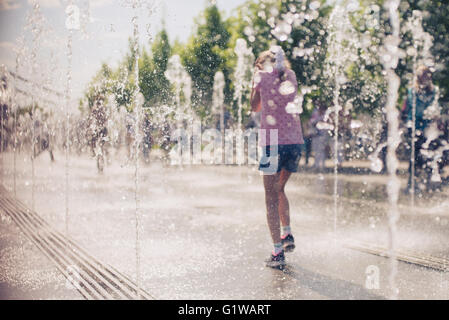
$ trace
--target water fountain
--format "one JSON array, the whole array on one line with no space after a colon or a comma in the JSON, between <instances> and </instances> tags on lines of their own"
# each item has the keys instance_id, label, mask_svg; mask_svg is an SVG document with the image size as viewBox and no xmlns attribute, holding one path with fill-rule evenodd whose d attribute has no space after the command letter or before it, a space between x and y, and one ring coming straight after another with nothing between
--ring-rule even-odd
<instances>
[{"instance_id":1,"label":"water fountain","mask_svg":"<svg viewBox=\"0 0 449 320\"><path fill-rule=\"evenodd\" d=\"M241 135L242 131L242 119L243 113L242 104L242 100L244 96L247 92L250 86L253 70L254 56L250 47L248 47L246 41L242 38L237 39L234 51L237 56L237 64L235 70L234 77L235 81L234 96L234 100L237 101L238 111L238 125L237 129L238 131L237 135Z\"/></svg>"},{"instance_id":2,"label":"water fountain","mask_svg":"<svg viewBox=\"0 0 449 320\"><path fill-rule=\"evenodd\" d=\"M382 149L386 147L387 145L387 143L380 143L376 148L374 152L368 156L368 160L370 160L370 168L373 172L378 173L380 173L382 171L383 167L383 163L379 156Z\"/></svg>"},{"instance_id":3,"label":"water fountain","mask_svg":"<svg viewBox=\"0 0 449 320\"><path fill-rule=\"evenodd\" d=\"M139 188L139 154L142 138L140 130L140 125L142 121L142 109L144 101L143 96L140 92L140 89L138 85L139 75L139 60L140 56L139 49L139 38L138 15L139 2L133 0L132 7L135 12L135 14L132 19L133 29L133 44L134 42L133 53L135 58L134 65L134 78L136 83L134 92L133 93L135 125L134 130L135 134L134 147L134 152L135 170L134 174L135 188L134 192L135 198L135 223L136 237L135 241L136 259L136 274L137 294L137 298L141 300L141 288L140 255L140 239L141 217L140 207Z\"/></svg>"},{"instance_id":4,"label":"water fountain","mask_svg":"<svg viewBox=\"0 0 449 320\"><path fill-rule=\"evenodd\" d=\"M181 59L179 55L173 55L168 61L167 69L165 75L170 82L174 86L175 96L175 118L178 128L182 127L184 119L185 121L191 113L190 106L191 95L192 91L191 86L191 79L181 63ZM182 97L184 98L182 102Z\"/></svg>"},{"instance_id":5,"label":"water fountain","mask_svg":"<svg viewBox=\"0 0 449 320\"><path fill-rule=\"evenodd\" d=\"M422 147L421 154L428 159L428 166L430 164L432 172L431 174L430 181L432 183L441 183L442 181L440 173L439 162L442 161L444 153L449 149L449 143L444 140L440 141L440 146L436 149L430 150L430 144L434 141L438 141L438 139L442 133L437 123L434 120L425 131L424 133L426 140ZM431 105L425 110L424 114L427 119L438 119L441 115L441 107L439 104L440 91L438 86L435 86L435 96L433 101Z\"/></svg>"},{"instance_id":6,"label":"water fountain","mask_svg":"<svg viewBox=\"0 0 449 320\"><path fill-rule=\"evenodd\" d=\"M389 15L389 20L392 27L392 34L386 36L383 48L380 53L383 66L385 70L388 85L387 94L387 102L385 108L388 123L387 158L387 165L389 177L387 184L387 189L390 207L388 212L389 230L389 246L390 267L389 284L391 292L390 299L397 299L398 295L398 290L396 282L397 268L396 244L397 223L399 219L398 202L400 183L396 173L398 166L398 161L396 155L396 150L400 142L398 118L399 114L396 106L400 81L399 77L396 75L395 70L402 55L399 45L401 40L400 35L399 0L388 0L383 4Z\"/></svg>"},{"instance_id":7,"label":"water fountain","mask_svg":"<svg viewBox=\"0 0 449 320\"><path fill-rule=\"evenodd\" d=\"M249 90L253 73L254 56L250 47L248 47L246 41L242 38L237 39L234 51L237 56L237 62L234 74L234 99L237 103L238 108L237 129L234 133L236 141L236 162L239 166L244 163L244 156L243 152L244 148L244 140L242 124L243 120L243 99L249 92ZM230 144L233 138L229 134L225 139L225 145L228 144L228 153L231 149ZM229 155L225 160L231 157Z\"/></svg>"},{"instance_id":8,"label":"water fountain","mask_svg":"<svg viewBox=\"0 0 449 320\"><path fill-rule=\"evenodd\" d=\"M19 72L19 68L21 60L23 53L22 53L24 45L24 41L20 38L18 42L19 42L18 49L16 53L15 66L14 80L13 84L14 90L12 107L14 111L14 126L13 133L14 137L13 148L13 188L14 196L17 197L17 149L18 139L17 134L18 136L17 127L18 117L17 113L18 105L17 80L16 78Z\"/></svg>"},{"instance_id":9,"label":"water fountain","mask_svg":"<svg viewBox=\"0 0 449 320\"><path fill-rule=\"evenodd\" d=\"M80 23L80 29L83 39L89 39L89 33L87 29L88 26L91 21L90 2L90 0L77 0L79 1L80 13L79 19Z\"/></svg>"},{"instance_id":10,"label":"water fountain","mask_svg":"<svg viewBox=\"0 0 449 320\"><path fill-rule=\"evenodd\" d=\"M407 54L412 57L412 68L413 72L410 87L413 88L417 82L417 69L420 64L433 68L434 64L433 57L430 51L433 44L433 40L431 35L424 31L422 24L422 11L414 10L411 17L408 20L405 25L404 30L410 32L412 36L412 45L407 50ZM415 143L417 139L416 122L416 102L417 98L416 94L416 90L412 90L412 122L407 126L411 128L411 153L410 157L411 173L410 172L411 180L410 190L411 200L411 206L413 207L415 203L416 179L415 167L416 151L416 147ZM438 95L435 99L435 103L438 103ZM421 132L418 134L425 134L425 132Z\"/></svg>"},{"instance_id":11,"label":"water fountain","mask_svg":"<svg viewBox=\"0 0 449 320\"><path fill-rule=\"evenodd\" d=\"M139 156L143 140L141 126L143 122L143 107L145 100L143 95L140 91L139 82L139 70L140 48L139 42L140 38L139 29L139 10L146 5L150 19L154 11L154 3L151 1L137 0L124 0L124 6L130 6L134 12L132 19L133 31L133 46L132 50L134 59L133 64L133 75L135 83L132 96L134 123L134 141L133 145L134 171L134 176L135 224L135 246L137 299L142 299L140 260L141 260L141 246L140 239L142 230L142 215L140 205L140 198L139 194L140 186L140 179ZM147 32L151 41L152 37L148 25L147 26Z\"/></svg>"},{"instance_id":12,"label":"water fountain","mask_svg":"<svg viewBox=\"0 0 449 320\"><path fill-rule=\"evenodd\" d=\"M337 3L329 18L328 31L328 55L326 67L326 71L329 78L333 80L333 107L328 109L326 113L326 118L333 115L333 140L334 186L334 235L337 231L338 209L338 168L340 164L340 151L339 132L340 118L342 107L340 104L341 97L340 96L340 90L346 81L345 70L348 64L356 61L358 44L356 42L356 33L349 19L349 15L348 7L341 4Z\"/></svg>"},{"instance_id":13,"label":"water fountain","mask_svg":"<svg viewBox=\"0 0 449 320\"><path fill-rule=\"evenodd\" d=\"M65 11L67 15L66 23L65 25L68 31L67 46L67 73L65 95L65 125L66 129L65 136L65 227L66 235L68 235L69 221L69 170L70 164L69 166L70 138L70 111L69 111L71 100L72 63L72 59L73 51L72 53L73 32L80 29L80 23L79 8L73 5L73 0L70 0L68 5Z\"/></svg>"},{"instance_id":14,"label":"water fountain","mask_svg":"<svg viewBox=\"0 0 449 320\"><path fill-rule=\"evenodd\" d=\"M43 29L43 16L40 10L40 6L37 1L33 1L33 10L31 14L28 18L28 25L31 30L32 34L32 38L31 69L32 76L36 77L37 73L37 58L38 52L40 48L40 42L42 41ZM38 95L37 79L32 79L31 100L31 113L32 117L31 126L31 168L32 192L31 207L33 211L35 208L35 156L36 140L35 123L36 105L37 103L36 98Z\"/></svg>"},{"instance_id":15,"label":"water fountain","mask_svg":"<svg viewBox=\"0 0 449 320\"><path fill-rule=\"evenodd\" d=\"M213 96L213 104L212 102L213 108L213 115L219 114L220 118L220 122L221 144L221 150L224 150L225 122L224 124L224 94L225 80L224 75L220 70L214 75ZM224 158L224 152L222 152L222 162ZM214 121L215 123L215 118Z\"/></svg>"},{"instance_id":16,"label":"water fountain","mask_svg":"<svg viewBox=\"0 0 449 320\"><path fill-rule=\"evenodd\" d=\"M6 132L7 120L10 116L13 99L12 94L11 83L12 83L10 74L5 66L1 64L0 69L0 136L1 170L0 175L3 182L4 170L5 170L4 155L6 149L7 143L7 137Z\"/></svg>"},{"instance_id":17,"label":"water fountain","mask_svg":"<svg viewBox=\"0 0 449 320\"><path fill-rule=\"evenodd\" d=\"M212 112L214 115L219 114L220 116L220 130L223 137L224 135L224 93L225 81L224 74L220 71L219 71L215 74L214 79L212 103Z\"/></svg>"},{"instance_id":18,"label":"water fountain","mask_svg":"<svg viewBox=\"0 0 449 320\"><path fill-rule=\"evenodd\" d=\"M180 55L173 55L168 61L167 68L165 75L173 86L175 95L174 118L176 125L176 132L172 134L177 135L178 141L177 150L172 150L171 157L172 164L190 163L190 134L186 131L185 122L189 124L193 123L194 119L194 114L191 107L192 83L189 75L182 65Z\"/></svg>"}]
</instances>

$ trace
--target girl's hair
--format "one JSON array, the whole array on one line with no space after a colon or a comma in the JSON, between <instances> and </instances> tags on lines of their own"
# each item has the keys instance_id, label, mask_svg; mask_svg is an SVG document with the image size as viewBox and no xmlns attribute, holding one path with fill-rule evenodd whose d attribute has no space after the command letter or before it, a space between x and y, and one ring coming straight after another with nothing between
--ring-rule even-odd
<instances>
[{"instance_id":1,"label":"girl's hair","mask_svg":"<svg viewBox=\"0 0 449 320\"><path fill-rule=\"evenodd\" d=\"M257 59L259 64L262 65L267 62L270 62L277 71L278 69L280 79L284 81L286 80L286 75L285 73L286 69L291 69L290 63L287 59L284 52L281 47L275 46L269 50L265 51L260 54L258 59Z\"/></svg>"}]
</instances>

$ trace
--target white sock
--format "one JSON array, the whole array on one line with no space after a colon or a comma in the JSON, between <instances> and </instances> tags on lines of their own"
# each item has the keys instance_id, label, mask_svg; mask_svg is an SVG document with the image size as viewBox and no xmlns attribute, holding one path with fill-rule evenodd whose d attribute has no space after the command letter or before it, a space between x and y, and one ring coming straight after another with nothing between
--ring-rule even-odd
<instances>
[{"instance_id":1,"label":"white sock","mask_svg":"<svg viewBox=\"0 0 449 320\"><path fill-rule=\"evenodd\" d=\"M290 234L291 234L291 227L289 226L282 226L281 228L282 232L282 236L286 236Z\"/></svg>"},{"instance_id":2,"label":"white sock","mask_svg":"<svg viewBox=\"0 0 449 320\"><path fill-rule=\"evenodd\" d=\"M283 251L283 248L282 243L275 243L274 245L274 249L273 254L276 255L277 255Z\"/></svg>"}]
</instances>

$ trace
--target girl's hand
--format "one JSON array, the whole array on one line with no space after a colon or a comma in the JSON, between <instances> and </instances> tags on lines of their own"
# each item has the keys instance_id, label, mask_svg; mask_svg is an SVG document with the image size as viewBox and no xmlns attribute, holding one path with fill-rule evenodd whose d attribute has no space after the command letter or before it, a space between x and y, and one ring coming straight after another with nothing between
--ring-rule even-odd
<instances>
[{"instance_id":1,"label":"girl's hand","mask_svg":"<svg viewBox=\"0 0 449 320\"><path fill-rule=\"evenodd\" d=\"M259 70L263 70L263 67L262 62L260 58L261 57L258 57L255 62L255 68Z\"/></svg>"}]
</instances>

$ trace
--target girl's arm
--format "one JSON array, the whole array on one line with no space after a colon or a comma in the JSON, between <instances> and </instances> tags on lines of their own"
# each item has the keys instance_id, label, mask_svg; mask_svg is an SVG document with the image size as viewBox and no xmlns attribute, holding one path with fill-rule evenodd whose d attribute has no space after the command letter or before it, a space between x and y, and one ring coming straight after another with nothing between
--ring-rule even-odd
<instances>
[{"instance_id":1,"label":"girl's arm","mask_svg":"<svg viewBox=\"0 0 449 320\"><path fill-rule=\"evenodd\" d=\"M251 108L253 112L257 112L261 111L261 102L260 91L253 88L251 94L251 98L250 103L251 101Z\"/></svg>"},{"instance_id":2,"label":"girl's arm","mask_svg":"<svg viewBox=\"0 0 449 320\"><path fill-rule=\"evenodd\" d=\"M257 112L261 111L261 101L260 90L259 92L261 78L259 78L257 83L255 86L255 78L257 74L259 68L258 63L259 58L256 62L256 71L253 77L252 82L251 88L252 88L250 99L251 109L253 112Z\"/></svg>"}]
</instances>

